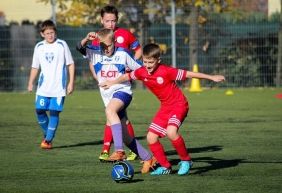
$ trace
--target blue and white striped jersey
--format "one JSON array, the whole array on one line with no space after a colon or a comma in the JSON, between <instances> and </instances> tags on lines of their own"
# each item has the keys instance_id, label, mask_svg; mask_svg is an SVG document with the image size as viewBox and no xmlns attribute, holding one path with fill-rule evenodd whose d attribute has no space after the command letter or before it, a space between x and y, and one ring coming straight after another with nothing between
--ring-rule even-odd
<instances>
[{"instance_id":1,"label":"blue and white striped jersey","mask_svg":"<svg viewBox=\"0 0 282 193\"><path fill-rule=\"evenodd\" d=\"M93 65L95 73L99 83L103 82L106 80L113 80L117 78L126 73L126 70L134 70L140 68L142 65L135 60L133 58L124 48L116 48L112 56L109 57L103 54L99 48L100 47L95 47L91 48L87 48L87 57L90 61L90 65ZM130 80L122 83L114 85L109 89L106 90L100 87L100 92L105 105L106 107L115 92L120 91L125 92L132 95L131 86Z\"/></svg>"}]
</instances>

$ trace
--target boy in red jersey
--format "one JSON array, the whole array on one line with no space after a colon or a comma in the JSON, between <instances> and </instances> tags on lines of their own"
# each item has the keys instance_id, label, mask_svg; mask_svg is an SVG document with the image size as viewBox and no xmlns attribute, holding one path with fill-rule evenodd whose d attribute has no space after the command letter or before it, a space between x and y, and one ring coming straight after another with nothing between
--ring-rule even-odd
<instances>
[{"instance_id":1,"label":"boy in red jersey","mask_svg":"<svg viewBox=\"0 0 282 193\"><path fill-rule=\"evenodd\" d=\"M110 29L114 30L115 41L116 39L115 46L117 47L121 47L126 49L129 51L134 51L134 58L136 59L140 59L142 55L142 50L139 42L135 36L129 30L122 28L121 28L116 25L118 21L118 11L114 6L108 5L101 9L101 23L103 26L103 28ZM81 40L80 44L77 45L77 49L81 54L86 55L86 46L88 42L91 42L92 46L99 46L99 41L98 36L96 32L89 32L84 39Z\"/></svg>"},{"instance_id":2,"label":"boy in red jersey","mask_svg":"<svg viewBox=\"0 0 282 193\"><path fill-rule=\"evenodd\" d=\"M189 109L189 105L186 98L175 82L177 80L184 80L188 78L194 78L207 79L216 82L220 82L225 80L224 76L220 75L209 75L201 73L197 73L171 67L165 65L160 62L160 54L161 52L159 46L155 44L147 44L143 49L143 67L124 75L115 81L107 81L99 85L105 89L116 83L131 79L136 80L141 80L144 84L160 101L161 105L152 122L148 129L147 138L148 145L154 156L161 166L151 173L151 175L161 175L170 174L172 170L171 165L167 158L163 147L159 140L160 137L168 137L180 158L178 175L183 175L188 174L192 165L192 161L187 150L185 143L182 137L178 132L180 127L187 115Z\"/></svg>"},{"instance_id":3,"label":"boy in red jersey","mask_svg":"<svg viewBox=\"0 0 282 193\"><path fill-rule=\"evenodd\" d=\"M115 43L115 47L120 47L124 48L128 50L133 50L135 54L134 55L134 59L140 59L142 54L142 50L138 40L136 38L128 29L120 28L116 25L118 20L118 10L114 6L108 5L101 9L100 15L101 17L101 23L105 29L111 29L114 31ZM111 130L110 126L106 124L104 129L104 133L102 153L100 154L99 159L102 161L107 161L109 154L111 144L113 139ZM89 32L86 37L79 42L77 46L77 50L86 57L86 46L88 42L91 42L89 47L99 47L100 43L96 32ZM126 122L130 136L134 138L135 136L134 130L132 125L128 119ZM127 154L127 160L135 160L137 157L137 155L131 151Z\"/></svg>"}]
</instances>

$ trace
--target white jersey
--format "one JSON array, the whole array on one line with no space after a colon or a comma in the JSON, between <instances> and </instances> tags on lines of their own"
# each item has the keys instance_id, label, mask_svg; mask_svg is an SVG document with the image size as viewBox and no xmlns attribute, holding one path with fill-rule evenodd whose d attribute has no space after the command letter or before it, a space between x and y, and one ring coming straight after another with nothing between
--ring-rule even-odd
<instances>
[{"instance_id":1,"label":"white jersey","mask_svg":"<svg viewBox=\"0 0 282 193\"><path fill-rule=\"evenodd\" d=\"M52 44L48 43L44 40L37 43L34 49L33 59L32 64L32 68L40 69L41 71L39 76L37 89L36 94L47 97L60 97L66 95L67 75L67 66L74 63L70 50L67 44L64 40L56 39Z\"/></svg>"},{"instance_id":2,"label":"white jersey","mask_svg":"<svg viewBox=\"0 0 282 193\"><path fill-rule=\"evenodd\" d=\"M127 69L134 70L139 68L142 66L137 61L133 59L131 55L123 48L118 48L115 50L113 55L109 57L101 54L101 50L97 49L91 49L87 48L87 57L90 61L91 65L93 65L95 73L96 73L97 79L99 83L103 82L107 80L112 80L116 79L122 75L125 74ZM100 87L100 92L105 106L107 106L112 97L115 92L120 91L125 92L132 95L131 85L130 80L122 83L113 85L108 89L104 89Z\"/></svg>"}]
</instances>

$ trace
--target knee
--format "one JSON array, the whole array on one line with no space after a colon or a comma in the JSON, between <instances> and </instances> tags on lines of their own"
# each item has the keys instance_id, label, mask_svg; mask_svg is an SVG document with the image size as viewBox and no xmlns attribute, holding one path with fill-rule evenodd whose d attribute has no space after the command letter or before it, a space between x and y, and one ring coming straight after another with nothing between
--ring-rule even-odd
<instances>
[{"instance_id":1,"label":"knee","mask_svg":"<svg viewBox=\"0 0 282 193\"><path fill-rule=\"evenodd\" d=\"M105 111L105 113L107 117L111 117L112 115L116 114L116 112L110 108L106 108Z\"/></svg>"},{"instance_id":2,"label":"knee","mask_svg":"<svg viewBox=\"0 0 282 193\"><path fill-rule=\"evenodd\" d=\"M60 112L59 111L51 110L50 111L50 116L54 116L58 117Z\"/></svg>"},{"instance_id":3,"label":"knee","mask_svg":"<svg viewBox=\"0 0 282 193\"><path fill-rule=\"evenodd\" d=\"M167 135L168 139L172 140L176 140L179 136L179 134L175 132L176 133L167 133Z\"/></svg>"},{"instance_id":4,"label":"knee","mask_svg":"<svg viewBox=\"0 0 282 193\"><path fill-rule=\"evenodd\" d=\"M41 115L46 113L46 110L40 109L36 109L35 112L36 110L36 114Z\"/></svg>"},{"instance_id":5,"label":"knee","mask_svg":"<svg viewBox=\"0 0 282 193\"><path fill-rule=\"evenodd\" d=\"M178 128L174 127L168 127L167 130L167 136L170 140L174 140L178 138L179 136L178 132Z\"/></svg>"},{"instance_id":6,"label":"knee","mask_svg":"<svg viewBox=\"0 0 282 193\"><path fill-rule=\"evenodd\" d=\"M148 144L153 144L157 142L159 137L157 137L159 136L151 132L148 132L147 136L147 140Z\"/></svg>"},{"instance_id":7,"label":"knee","mask_svg":"<svg viewBox=\"0 0 282 193\"><path fill-rule=\"evenodd\" d=\"M105 111L106 116L108 116L109 115L111 110L108 108L106 108Z\"/></svg>"}]
</instances>

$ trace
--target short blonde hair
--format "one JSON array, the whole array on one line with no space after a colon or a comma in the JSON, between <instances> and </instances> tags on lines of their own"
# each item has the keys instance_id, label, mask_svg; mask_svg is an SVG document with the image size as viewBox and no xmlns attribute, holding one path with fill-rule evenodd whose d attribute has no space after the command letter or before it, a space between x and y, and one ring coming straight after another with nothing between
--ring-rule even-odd
<instances>
[{"instance_id":1,"label":"short blonde hair","mask_svg":"<svg viewBox=\"0 0 282 193\"><path fill-rule=\"evenodd\" d=\"M104 28L98 31L98 37L100 42L103 42L107 39L112 39L114 42L114 33L112 29L108 29Z\"/></svg>"}]
</instances>

